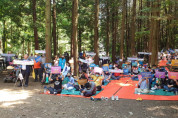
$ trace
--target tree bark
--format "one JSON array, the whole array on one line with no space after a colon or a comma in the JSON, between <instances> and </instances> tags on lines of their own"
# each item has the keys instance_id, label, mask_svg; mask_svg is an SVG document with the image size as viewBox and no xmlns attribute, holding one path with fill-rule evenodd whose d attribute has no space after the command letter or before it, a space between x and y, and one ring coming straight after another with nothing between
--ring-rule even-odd
<instances>
[{"instance_id":1,"label":"tree bark","mask_svg":"<svg viewBox=\"0 0 178 118\"><path fill-rule=\"evenodd\" d=\"M74 6L73 11L74 9L72 16L73 16L72 21L73 19L72 23L73 21L72 25L73 24L72 28L73 32L72 31L73 34L72 35L74 39L73 42L74 40L74 75L77 76L78 76L79 72L78 57L79 56L78 51L78 37L77 39L78 35L77 36L78 28L78 0L73 0L73 8Z\"/></svg>"},{"instance_id":2,"label":"tree bark","mask_svg":"<svg viewBox=\"0 0 178 118\"><path fill-rule=\"evenodd\" d=\"M151 27L151 31L150 38L152 38L151 41L152 39L151 45L152 43L151 48L152 46L151 51L152 52L151 59L151 65L157 65L158 55L158 43L160 31L158 30L160 30L159 23L160 21L155 18L160 16L160 13L158 9L156 12L155 8L159 8L160 6L160 0L157 0L153 2L152 7L153 11L152 9L152 14L151 23L152 23Z\"/></svg>"},{"instance_id":3,"label":"tree bark","mask_svg":"<svg viewBox=\"0 0 178 118\"><path fill-rule=\"evenodd\" d=\"M35 49L36 50L40 49L39 48L38 34L37 26L36 21L37 21L36 8L36 0L32 0L33 4L33 21L34 35Z\"/></svg>"},{"instance_id":4,"label":"tree bark","mask_svg":"<svg viewBox=\"0 0 178 118\"><path fill-rule=\"evenodd\" d=\"M107 0L106 10L107 8L107 23L106 30L107 34L106 45L106 55L109 56L109 47L110 47L109 43L110 39L110 16L109 7L109 3Z\"/></svg>"},{"instance_id":5,"label":"tree bark","mask_svg":"<svg viewBox=\"0 0 178 118\"><path fill-rule=\"evenodd\" d=\"M44 28L46 29L45 33L46 47L46 63L51 63L51 0L46 0L45 16L45 23L46 27Z\"/></svg>"},{"instance_id":6,"label":"tree bark","mask_svg":"<svg viewBox=\"0 0 178 118\"><path fill-rule=\"evenodd\" d=\"M57 1L53 0L53 12L52 10L53 14L53 32L52 30L53 39L54 53L54 55L58 54L56 53L57 47L57 43L56 39L57 41L56 34L56 2Z\"/></svg>"},{"instance_id":7,"label":"tree bark","mask_svg":"<svg viewBox=\"0 0 178 118\"><path fill-rule=\"evenodd\" d=\"M3 24L3 41L2 39L3 47L3 53L7 53L7 44L6 31L6 21L4 19Z\"/></svg>"},{"instance_id":8,"label":"tree bark","mask_svg":"<svg viewBox=\"0 0 178 118\"><path fill-rule=\"evenodd\" d=\"M94 52L96 53L95 58L95 64L99 65L99 36L98 29L99 25L98 27L99 15L99 0L95 0L95 12L94 27Z\"/></svg>"},{"instance_id":9,"label":"tree bark","mask_svg":"<svg viewBox=\"0 0 178 118\"><path fill-rule=\"evenodd\" d=\"M124 50L124 43L125 29L125 23L126 9L126 0L122 0L122 7L123 5L122 12L122 21L121 28L122 26L121 31L121 39L120 52L120 59L124 60L122 59L124 59L124 54L123 56Z\"/></svg>"},{"instance_id":10,"label":"tree bark","mask_svg":"<svg viewBox=\"0 0 178 118\"><path fill-rule=\"evenodd\" d=\"M73 33L74 35L73 30L72 28L71 31L71 46L70 57L74 57L74 38ZM73 11L74 13L74 0L73 0L72 4L72 27L73 29L73 24L74 18L73 20L74 16L73 15L74 15Z\"/></svg>"},{"instance_id":11,"label":"tree bark","mask_svg":"<svg viewBox=\"0 0 178 118\"><path fill-rule=\"evenodd\" d=\"M132 18L131 25L131 56L135 55L135 37L136 27L135 29L136 25L135 23L136 21L136 0L133 0L132 12L132 16L131 20Z\"/></svg>"}]
</instances>

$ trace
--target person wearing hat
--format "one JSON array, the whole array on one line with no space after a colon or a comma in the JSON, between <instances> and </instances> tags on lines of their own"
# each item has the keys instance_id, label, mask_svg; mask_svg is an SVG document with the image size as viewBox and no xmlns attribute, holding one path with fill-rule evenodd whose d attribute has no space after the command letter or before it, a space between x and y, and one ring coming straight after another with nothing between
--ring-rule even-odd
<instances>
[{"instance_id":1,"label":"person wearing hat","mask_svg":"<svg viewBox=\"0 0 178 118\"><path fill-rule=\"evenodd\" d=\"M96 85L96 89L97 91L101 91L102 87L101 88L102 84L103 78L100 73L95 73L93 76L93 72L88 76L90 77L94 80L93 81Z\"/></svg>"}]
</instances>

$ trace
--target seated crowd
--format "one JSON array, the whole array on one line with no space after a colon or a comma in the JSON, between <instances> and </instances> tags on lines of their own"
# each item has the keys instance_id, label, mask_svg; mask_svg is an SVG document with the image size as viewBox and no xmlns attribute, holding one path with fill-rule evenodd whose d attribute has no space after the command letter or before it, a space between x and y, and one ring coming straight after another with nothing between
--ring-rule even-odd
<instances>
[{"instance_id":1,"label":"seated crowd","mask_svg":"<svg viewBox=\"0 0 178 118\"><path fill-rule=\"evenodd\" d=\"M53 63L54 66L60 66L61 68L61 73L59 74L55 74L51 72L51 70L52 64L48 63L45 63L45 55L41 56L37 54L36 53L35 57L26 55L24 56L24 60L33 60L34 62L34 66L23 66L21 67L23 76L25 80L25 85L27 88L28 84L28 80L30 73L30 69L32 70L33 69L35 73L35 82L41 82L42 84L46 84L53 83L55 87L51 87L47 88L50 92L50 94L59 94L64 90L71 91L75 90L76 91L80 91L81 95L88 97L96 94L96 91L101 91L103 86L110 82L112 80L118 80L122 77L126 76L127 77L131 77L132 80L138 80L138 88L135 89L135 93L148 93L153 90L162 89L165 91L172 92L177 95L178 93L178 80L174 79L169 79L167 75L168 73L166 69L161 67L157 67L156 65L153 65L152 68L150 67L145 63L141 61L129 61L121 62L117 61L117 63L109 63L109 61L104 61L100 62L104 65L99 68L104 68L102 72L95 71L95 67L99 67L98 65L90 66L93 64L89 63L82 62L79 61L79 77L73 76L74 70L74 62L72 57L70 60L64 56L61 57L55 56ZM165 72L165 78L157 78L155 77L155 73L156 71ZM152 77L140 77L141 72L150 72L152 75ZM86 56L88 57L81 57L85 60L89 60L87 61L90 62L94 58L90 56ZM20 82L19 86L22 86L22 82Z\"/></svg>"}]
</instances>

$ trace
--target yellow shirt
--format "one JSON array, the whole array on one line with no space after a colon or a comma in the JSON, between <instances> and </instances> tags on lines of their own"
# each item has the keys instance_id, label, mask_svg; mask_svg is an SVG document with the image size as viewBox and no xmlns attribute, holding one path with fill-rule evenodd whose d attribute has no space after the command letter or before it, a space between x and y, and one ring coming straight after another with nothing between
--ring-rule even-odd
<instances>
[{"instance_id":1,"label":"yellow shirt","mask_svg":"<svg viewBox=\"0 0 178 118\"><path fill-rule=\"evenodd\" d=\"M96 85L97 86L101 86L102 85L102 81L103 77L101 76L97 77L94 75L91 76L91 77Z\"/></svg>"}]
</instances>

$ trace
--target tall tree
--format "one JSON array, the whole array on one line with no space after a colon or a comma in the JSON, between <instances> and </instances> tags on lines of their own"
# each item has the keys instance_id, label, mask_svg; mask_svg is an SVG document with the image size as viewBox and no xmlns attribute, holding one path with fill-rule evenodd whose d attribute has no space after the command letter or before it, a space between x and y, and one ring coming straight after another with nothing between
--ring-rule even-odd
<instances>
[{"instance_id":1,"label":"tall tree","mask_svg":"<svg viewBox=\"0 0 178 118\"><path fill-rule=\"evenodd\" d=\"M70 56L73 57L74 57L74 39L75 41L73 34L74 34L73 31L73 27L74 23L73 25L74 21L73 23L74 19L73 18L74 18L73 14L74 15L73 11L74 13L74 0L72 1L72 24L71 37L71 45Z\"/></svg>"},{"instance_id":2,"label":"tall tree","mask_svg":"<svg viewBox=\"0 0 178 118\"><path fill-rule=\"evenodd\" d=\"M110 12L109 7L110 9L109 5L109 1L107 0L106 8L107 12L106 10L107 14L107 20L106 33L107 36L106 41L106 55L109 56L109 48L110 34Z\"/></svg>"},{"instance_id":3,"label":"tall tree","mask_svg":"<svg viewBox=\"0 0 178 118\"><path fill-rule=\"evenodd\" d=\"M122 21L121 28L122 26L121 31L121 38L120 51L120 59L123 59L124 57L124 43L125 29L125 24L126 10L126 0L122 0Z\"/></svg>"},{"instance_id":4,"label":"tall tree","mask_svg":"<svg viewBox=\"0 0 178 118\"><path fill-rule=\"evenodd\" d=\"M53 0L53 8L52 12L53 20L53 28L52 32L53 40L54 54L54 55L58 54L56 53L57 47L57 43L56 30L56 0Z\"/></svg>"},{"instance_id":5,"label":"tall tree","mask_svg":"<svg viewBox=\"0 0 178 118\"><path fill-rule=\"evenodd\" d=\"M45 30L46 28L45 33L46 47L46 63L50 63L51 61L51 0L46 0L45 16Z\"/></svg>"},{"instance_id":6,"label":"tall tree","mask_svg":"<svg viewBox=\"0 0 178 118\"><path fill-rule=\"evenodd\" d=\"M99 19L99 0L95 0L95 14L94 19L95 17L94 22L94 52L96 53L95 58L95 64L99 65L99 35L98 31L99 23L98 25Z\"/></svg>"},{"instance_id":7,"label":"tall tree","mask_svg":"<svg viewBox=\"0 0 178 118\"><path fill-rule=\"evenodd\" d=\"M151 6L152 10L151 25L151 31L150 35L151 41L150 39L151 43L151 48L152 46L151 51L152 52L151 59L151 65L155 65L157 64L158 54L158 43L159 37L160 31L159 33L160 29L159 24L160 22L158 17L160 16L160 10L159 12L160 4L160 0L157 0L153 1L153 2Z\"/></svg>"},{"instance_id":8,"label":"tall tree","mask_svg":"<svg viewBox=\"0 0 178 118\"><path fill-rule=\"evenodd\" d=\"M132 16L131 20L132 18L131 23L131 56L135 55L135 37L136 27L135 29L136 25L135 23L136 21L136 0L133 0L132 12Z\"/></svg>"},{"instance_id":9,"label":"tall tree","mask_svg":"<svg viewBox=\"0 0 178 118\"><path fill-rule=\"evenodd\" d=\"M78 57L79 56L78 51L78 37L77 39L78 35L77 36L78 32L77 34L78 30L78 0L73 0L73 10L75 10L71 13L73 13L72 16L73 17L72 20L72 33L74 34L72 34L74 41L73 39L74 43L73 41L74 45L74 75L77 76L78 76L79 72Z\"/></svg>"},{"instance_id":10,"label":"tall tree","mask_svg":"<svg viewBox=\"0 0 178 118\"><path fill-rule=\"evenodd\" d=\"M33 9L33 22L34 36L35 46L35 50L38 50L39 48L38 34L37 26L36 21L37 21L36 8L36 0L32 0L33 5L32 3Z\"/></svg>"}]
</instances>

